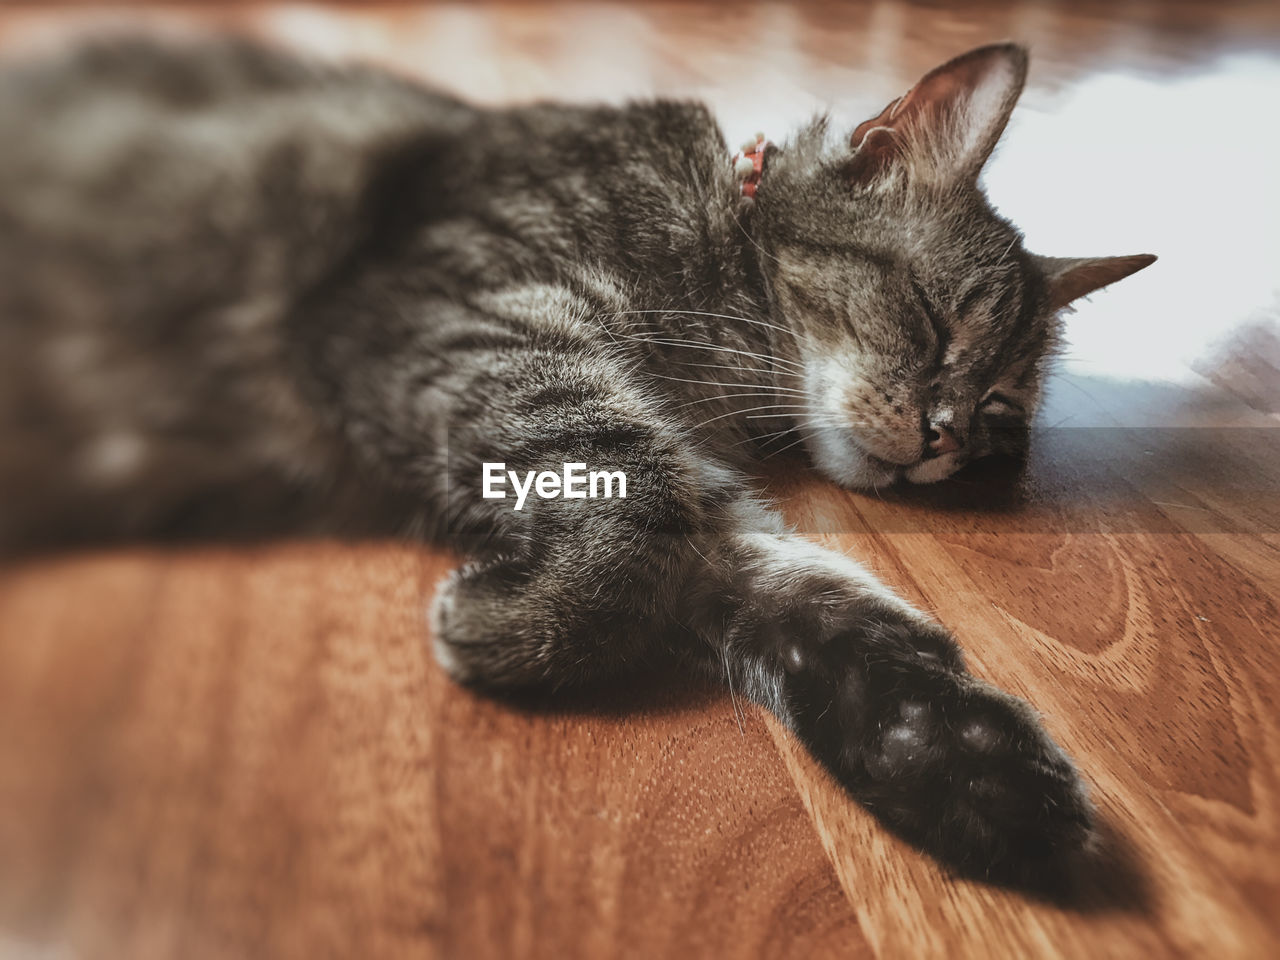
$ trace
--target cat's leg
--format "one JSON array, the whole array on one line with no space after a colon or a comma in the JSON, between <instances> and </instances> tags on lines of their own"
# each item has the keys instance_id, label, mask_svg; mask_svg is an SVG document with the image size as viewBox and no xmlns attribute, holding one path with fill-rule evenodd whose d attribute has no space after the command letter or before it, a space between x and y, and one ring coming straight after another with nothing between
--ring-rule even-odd
<instances>
[{"instance_id":1,"label":"cat's leg","mask_svg":"<svg viewBox=\"0 0 1280 960\"><path fill-rule=\"evenodd\" d=\"M693 573L699 540L724 527L723 511L747 486L740 477L700 451L678 416L678 401L665 401L603 329L583 318L627 307L603 281L586 294L563 285L515 282L462 295L439 292L460 285L414 264L379 266L316 295L298 311L292 329L328 418L339 422L357 458L383 487L370 498L408 506L400 528L449 545L469 560L440 586L431 606L437 657L458 681L496 691L562 687L626 670L661 648L681 628L671 620L678 588ZM570 495L537 480L542 473L563 476L568 464L588 475ZM610 474L593 484L590 473Z\"/></svg>"},{"instance_id":2,"label":"cat's leg","mask_svg":"<svg viewBox=\"0 0 1280 960\"><path fill-rule=\"evenodd\" d=\"M448 395L440 395L439 408L448 410L444 488L435 505L446 539L471 559L440 585L431 607L436 658L461 682L492 690L559 688L629 671L690 641L689 630L675 617L682 588L703 567L699 544L714 541L727 522L725 512L747 489L743 478L702 452L649 386L638 384L627 366L573 341L541 337L521 350L487 351L474 342L458 361ZM550 497L539 494L542 473L563 478L566 465L577 465L578 497L549 487ZM487 474L491 491L504 497L484 497ZM464 369L483 356L472 376Z\"/></svg>"},{"instance_id":3,"label":"cat's leg","mask_svg":"<svg viewBox=\"0 0 1280 960\"><path fill-rule=\"evenodd\" d=\"M508 497L478 510L479 495L460 476L452 483L451 508L474 531L478 517L500 510L505 515L479 521L492 524L497 535L480 541L456 529L454 540L473 557L439 586L430 608L436 657L458 681L492 691L568 687L632 671L652 658L668 656L695 639L677 615L682 587L701 570L698 544L712 540L723 525L723 511L743 490L739 477L701 454L655 412L628 411L636 398L618 394L583 403L578 389L568 390L580 399L562 405L548 398L547 406L527 405L512 415L528 429L516 429L501 449L486 453L527 479L531 471L561 472L565 462L626 477L626 497L542 499L532 490L517 513L509 484ZM582 384L565 370L563 382ZM480 475L473 463L464 471Z\"/></svg>"},{"instance_id":4,"label":"cat's leg","mask_svg":"<svg viewBox=\"0 0 1280 960\"><path fill-rule=\"evenodd\" d=\"M958 646L946 630L890 592L852 560L795 535L743 493L735 480L676 437L661 438L653 416L587 424L565 419L584 446L556 450L553 459L607 450L606 458L626 467L639 499L627 501L546 502L529 549L475 561L443 585L434 604L437 656L459 680L484 687L556 686L631 668L658 644L682 640L713 672L728 671L730 682L778 715L851 793L887 824L940 859L970 874L1023 883L1053 880L1063 856L1085 847L1091 838L1092 811L1079 775L1030 707L966 672Z\"/></svg>"},{"instance_id":5,"label":"cat's leg","mask_svg":"<svg viewBox=\"0 0 1280 960\"><path fill-rule=\"evenodd\" d=\"M1032 885L1055 883L1064 858L1088 846L1092 836L1092 809L1077 771L1028 705L966 672L958 645L946 630L896 596L852 560L787 531L774 515L741 496L723 513L704 513L706 523L675 536L646 530L652 505L626 519L610 517L594 549L579 540L567 568L503 555L470 564L441 586L434 604L436 655L458 680L487 689L560 685L634 667L654 644L669 642L671 625L701 664L776 714L852 795L901 835L960 871L993 880Z\"/></svg>"},{"instance_id":6,"label":"cat's leg","mask_svg":"<svg viewBox=\"0 0 1280 960\"><path fill-rule=\"evenodd\" d=\"M886 822L949 863L992 878L1029 879L1058 853L1081 847L1089 837L1090 807L1075 771L1027 706L966 674L958 648L945 630L885 589L850 559L798 537L749 497L742 479L702 451L672 411L622 360L570 327L513 325L444 303L433 308L432 347L421 362L410 362L415 341L334 363L353 440L432 507L450 541L474 559L440 586L432 606L437 657L463 683L492 690L559 687L627 671L654 652L676 644L711 669L728 670L735 685L777 714L854 795ZM509 484L502 499L483 497L484 463L500 463L522 477L576 463L626 475L627 496L604 499L527 496L519 511ZM521 299L521 316L536 316ZM355 311L343 310L346 331Z\"/></svg>"},{"instance_id":7,"label":"cat's leg","mask_svg":"<svg viewBox=\"0 0 1280 960\"><path fill-rule=\"evenodd\" d=\"M720 635L735 684L775 713L854 796L900 834L963 872L1001 881L1053 885L1063 858L1091 844L1093 811L1077 771L1028 705L967 673L957 644L944 628L893 594L849 558L792 534L775 519L744 502L744 521L726 542L723 558L735 571Z\"/></svg>"},{"instance_id":8,"label":"cat's leg","mask_svg":"<svg viewBox=\"0 0 1280 960\"><path fill-rule=\"evenodd\" d=\"M485 552L443 584L433 605L438 658L458 680L490 689L562 686L625 671L665 644L678 643L781 718L849 791L886 823L951 866L993 879L1032 882L1054 872L1061 855L1082 848L1091 838L1091 809L1079 776L1028 706L967 673L958 647L946 630L890 592L852 560L795 535L747 495L738 479L699 451L639 389L577 357L542 354L531 365L512 368L506 380L508 401L468 425L464 447L527 469L557 470L568 460L627 473L628 498L608 500L529 500L518 513L506 499L484 521L502 529L503 549ZM473 457L452 487L454 513L473 515L479 496L466 479L480 470Z\"/></svg>"}]
</instances>

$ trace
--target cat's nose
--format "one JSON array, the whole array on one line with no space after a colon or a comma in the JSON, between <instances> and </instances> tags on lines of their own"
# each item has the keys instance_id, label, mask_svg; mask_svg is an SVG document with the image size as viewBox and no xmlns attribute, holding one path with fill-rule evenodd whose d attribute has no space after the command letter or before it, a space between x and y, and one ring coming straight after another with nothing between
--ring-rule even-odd
<instances>
[{"instance_id":1,"label":"cat's nose","mask_svg":"<svg viewBox=\"0 0 1280 960\"><path fill-rule=\"evenodd\" d=\"M941 456L959 450L963 444L949 427L941 423L931 423L926 427L925 436L926 457L933 457Z\"/></svg>"}]
</instances>

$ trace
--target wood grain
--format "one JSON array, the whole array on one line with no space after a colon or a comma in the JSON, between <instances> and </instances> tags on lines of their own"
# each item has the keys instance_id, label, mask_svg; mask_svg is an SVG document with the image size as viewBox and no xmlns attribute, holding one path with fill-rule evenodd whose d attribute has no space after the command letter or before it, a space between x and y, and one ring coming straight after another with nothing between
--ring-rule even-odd
<instances>
[{"instance_id":1,"label":"wood grain","mask_svg":"<svg viewBox=\"0 0 1280 960\"><path fill-rule=\"evenodd\" d=\"M880 951L989 956L994 942L1013 955L1080 955L1116 951L1252 957L1277 940L1269 908L1280 900L1280 868L1263 850L1275 849L1277 782L1275 603L1187 534L957 534L943 530L933 534L848 534L831 538L832 544L868 558L892 581L957 629L976 671L1038 704L1054 733L1088 772L1112 848L1095 872L1080 877L1080 900L1066 910L947 880L928 862L908 857L861 812L850 806L776 727L772 730L805 796L869 939ZM879 503L854 506L873 526ZM882 872L881 883L857 884L855 878ZM899 925L904 904L919 921Z\"/></svg>"},{"instance_id":2,"label":"wood grain","mask_svg":"<svg viewBox=\"0 0 1280 960\"><path fill-rule=\"evenodd\" d=\"M425 642L423 597L450 560L400 547L305 545L251 551L134 552L49 562L7 574L0 589L4 668L0 675L0 922L9 937L38 941L49 936L75 956L182 957L261 956L656 956L687 949L708 956L856 955L866 948L804 809L773 753L761 717L749 711L738 725L729 704L702 691L665 688L622 705L586 705L571 713L496 706L459 689L431 662Z\"/></svg>"},{"instance_id":3,"label":"wood grain","mask_svg":"<svg viewBox=\"0 0 1280 960\"><path fill-rule=\"evenodd\" d=\"M1033 44L1033 80L1006 149L1040 174L1060 155L1059 179L1024 193L1014 173L992 170L991 191L1017 220L1047 209L1032 239L1047 253L1121 253L1152 246L1165 260L1070 318L1073 352L1051 392L1034 459L1021 483L974 475L912 497L845 494L785 464L769 483L802 531L859 558L958 631L975 671L1032 700L1087 773L1106 827L1101 851L1064 902L1046 902L952 878L877 827L769 717L675 677L571 704L501 704L453 687L429 658L424 601L454 557L387 544L286 543L251 549L129 550L46 559L0 570L0 956L149 957L651 957L655 956L1268 957L1280 954L1280 424L1274 348L1280 301L1255 252L1278 249L1270 174L1280 149L1241 128L1174 140L1176 150L1125 139L1136 97L1154 139L1167 102L1269 113L1250 77L1280 76L1280 6L1259 3L1083 4L1000 2L945 6L894 1L867 5L559 4L118 7L8 5L0 16L0 45L32 53L102 24L187 31L232 26L327 55L372 58L488 102L658 93L705 96L735 134L786 126L821 105L861 118L937 61L970 45L1008 35ZM1153 380L1149 364L1170 338L1205 346L1177 384ZM1214 204L1194 207L1197 185L1226 158L1233 176L1215 178ZM1142 190L1146 177L1178 185L1179 216L1162 220L1170 195ZM1098 251L1073 249L1075 222L1100 223ZM1075 136L1079 115L1100 123L1098 139ZM1123 321L1136 348L1108 337ZM1124 96L1088 99L1118 83ZM1200 221L1225 204L1228 220ZM737 82L747 61L756 82Z\"/></svg>"}]
</instances>

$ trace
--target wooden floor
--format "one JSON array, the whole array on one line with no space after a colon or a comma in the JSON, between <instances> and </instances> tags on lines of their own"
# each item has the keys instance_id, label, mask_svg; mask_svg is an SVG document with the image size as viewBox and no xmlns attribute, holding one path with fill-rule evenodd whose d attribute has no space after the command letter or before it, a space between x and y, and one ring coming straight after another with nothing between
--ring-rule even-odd
<instances>
[{"instance_id":1,"label":"wooden floor","mask_svg":"<svg viewBox=\"0 0 1280 960\"><path fill-rule=\"evenodd\" d=\"M1280 329L1275 270L1280 263L1280 151L1272 119L1280 75L1280 9L1274 4L990 3L963 10L888 2L838 8L664 6L226 7L117 11L106 20L182 30L218 22L328 54L373 57L486 101L680 92L709 98L734 134L784 129L823 103L856 122L934 62L986 39L1030 41L1034 66L1024 108L989 176L992 195L1042 253L1160 253L1161 263L1082 307L1070 320L1073 348L1054 384L1032 466L1020 487L972 476L910 498L845 494L792 469L771 482L801 529L864 560L959 632L977 671L1036 703L1090 778L1105 825L1105 848L1065 902L1048 903L952 878L878 829L765 714L716 692L658 680L593 703L512 706L482 700L451 685L428 655L424 601L453 558L404 546L283 543L263 548L132 549L40 560L0 571L0 957L1018 957L1280 956ZM0 46L37 51L105 15L33 4L0 13Z\"/></svg>"}]
</instances>

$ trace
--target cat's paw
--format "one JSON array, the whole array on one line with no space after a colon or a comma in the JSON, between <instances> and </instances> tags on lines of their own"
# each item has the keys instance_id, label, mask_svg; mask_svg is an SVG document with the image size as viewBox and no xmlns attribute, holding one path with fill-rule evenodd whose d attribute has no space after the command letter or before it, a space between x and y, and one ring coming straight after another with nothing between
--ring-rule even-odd
<instances>
[{"instance_id":1,"label":"cat's paw","mask_svg":"<svg viewBox=\"0 0 1280 960\"><path fill-rule=\"evenodd\" d=\"M513 591L503 595L503 588L510 584L500 576L500 561L470 561L440 580L428 610L428 621L435 660L456 682L473 687L497 687L518 685L522 679L517 669L523 661L507 653L517 651L524 638L518 630L506 628L501 612L518 610L519 596Z\"/></svg>"},{"instance_id":2,"label":"cat's paw","mask_svg":"<svg viewBox=\"0 0 1280 960\"><path fill-rule=\"evenodd\" d=\"M458 611L458 585L461 578L461 571L453 571L440 581L428 609L428 621L433 652L439 665L456 681L466 683L470 677L470 670L453 637L457 631Z\"/></svg>"},{"instance_id":3,"label":"cat's paw","mask_svg":"<svg viewBox=\"0 0 1280 960\"><path fill-rule=\"evenodd\" d=\"M1030 706L927 653L938 642L933 625L871 622L850 633L819 642L784 644L778 652L785 675L784 688L791 726L856 797L898 833L960 871L993 880L1031 885L1052 883L1059 864L1091 843L1093 814L1083 782L1065 753L1051 740Z\"/></svg>"}]
</instances>

